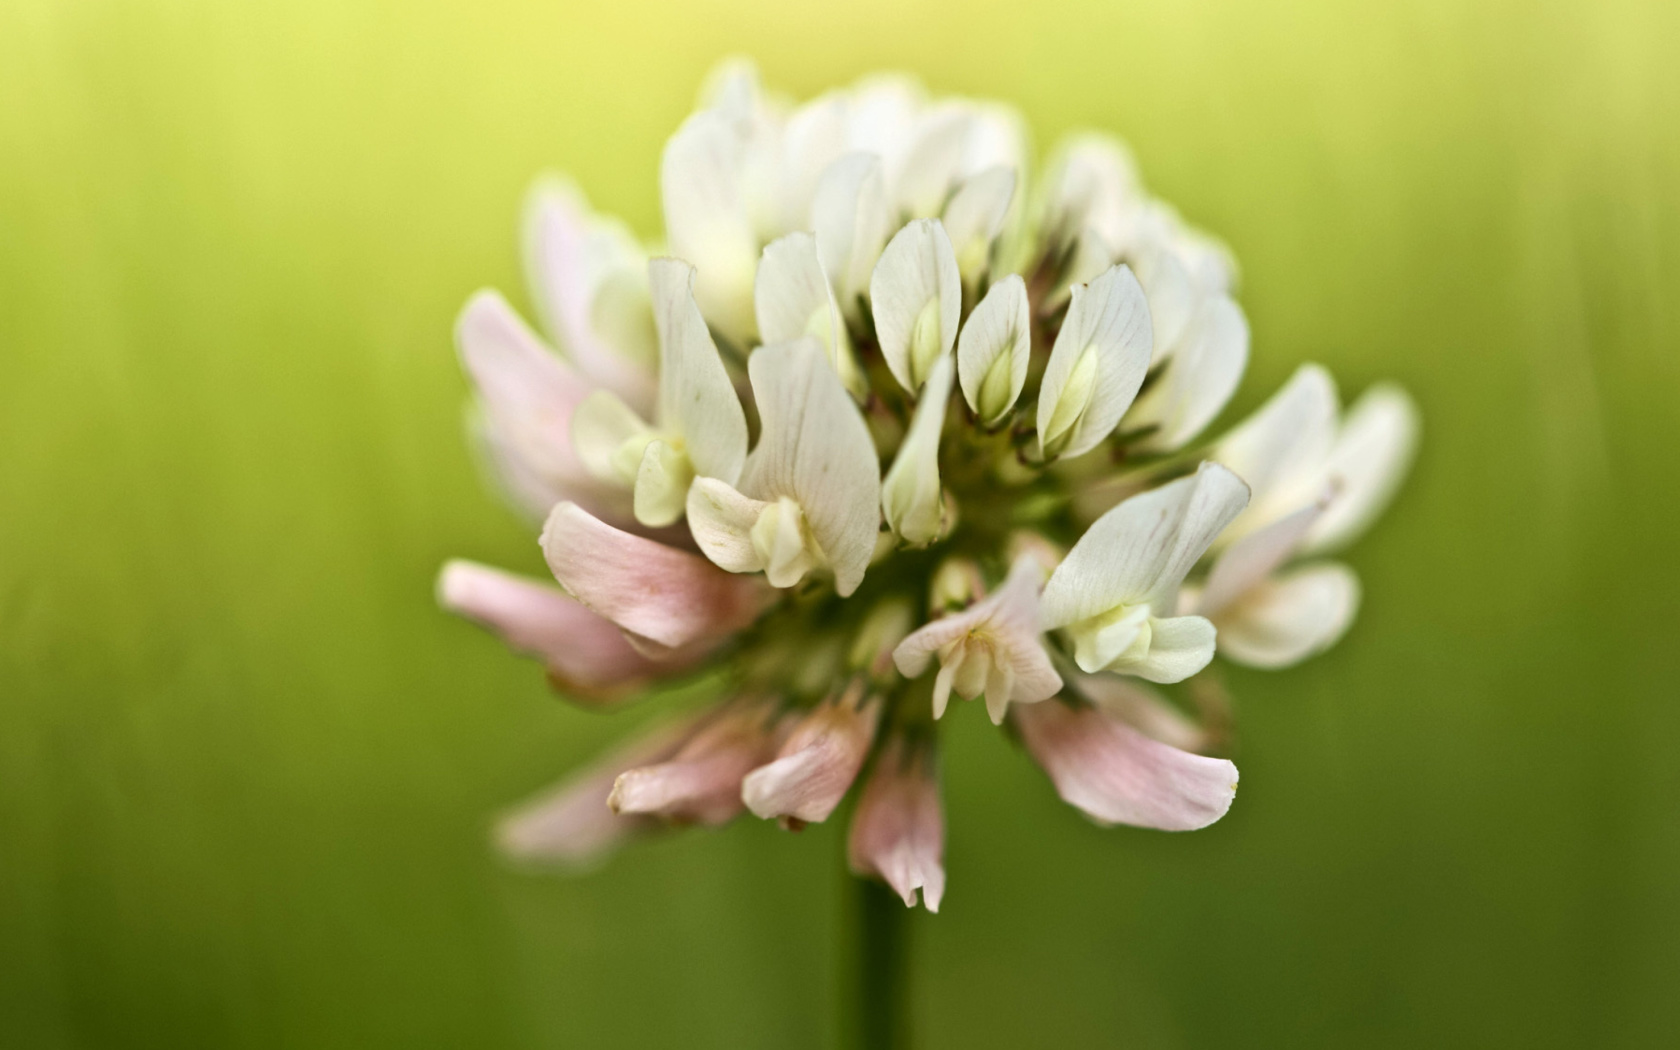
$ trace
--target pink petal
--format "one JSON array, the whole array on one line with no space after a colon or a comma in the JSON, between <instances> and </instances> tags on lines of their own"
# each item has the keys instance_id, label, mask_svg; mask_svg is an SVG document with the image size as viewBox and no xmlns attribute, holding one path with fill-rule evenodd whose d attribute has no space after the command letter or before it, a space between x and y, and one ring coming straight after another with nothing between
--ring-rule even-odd
<instances>
[{"instance_id":1,"label":"pink petal","mask_svg":"<svg viewBox=\"0 0 1680 1050\"><path fill-rule=\"evenodd\" d=\"M585 866L598 860L632 834L651 825L645 818L615 814L606 804L616 778L627 769L657 761L675 752L693 731L694 719L661 724L579 771L507 814L496 826L496 841L505 854L520 860L552 862L568 866Z\"/></svg>"},{"instance_id":2,"label":"pink petal","mask_svg":"<svg viewBox=\"0 0 1680 1050\"><path fill-rule=\"evenodd\" d=\"M467 561L455 560L446 564L438 579L439 604L498 633L514 649L543 659L558 683L587 690L613 690L620 694L672 665L658 665L634 649L616 626L598 616L556 587Z\"/></svg>"},{"instance_id":3,"label":"pink petal","mask_svg":"<svg viewBox=\"0 0 1680 1050\"><path fill-rule=\"evenodd\" d=\"M907 745L902 737L895 736L884 748L865 787L852 820L848 844L850 868L857 874L880 876L913 908L920 888L927 911L937 912L943 895L945 874L942 863L944 831L937 776L926 749Z\"/></svg>"},{"instance_id":4,"label":"pink petal","mask_svg":"<svg viewBox=\"0 0 1680 1050\"><path fill-rule=\"evenodd\" d=\"M596 613L633 635L672 650L720 641L753 622L774 599L774 593L757 577L731 574L696 555L608 526L574 503L562 503L551 511L540 541L551 570L568 592Z\"/></svg>"},{"instance_id":5,"label":"pink petal","mask_svg":"<svg viewBox=\"0 0 1680 1050\"><path fill-rule=\"evenodd\" d=\"M742 798L755 815L765 819L778 818L790 826L821 822L833 811L853 782L870 748L881 706L874 698L862 704L862 686L854 686L846 697L817 706L798 725L780 749L776 760L751 772L742 784Z\"/></svg>"},{"instance_id":6,"label":"pink petal","mask_svg":"<svg viewBox=\"0 0 1680 1050\"><path fill-rule=\"evenodd\" d=\"M1112 674L1078 674L1074 675L1072 683L1079 693L1102 710L1155 740L1184 751L1201 752L1209 745L1209 732L1136 678Z\"/></svg>"},{"instance_id":7,"label":"pink petal","mask_svg":"<svg viewBox=\"0 0 1680 1050\"><path fill-rule=\"evenodd\" d=\"M1049 775L1061 798L1102 825L1120 823L1166 830L1194 830L1219 820L1231 806L1239 776L1230 761L1192 754L1153 740L1096 708L1049 702L1014 709L1013 715L1028 750Z\"/></svg>"},{"instance_id":8,"label":"pink petal","mask_svg":"<svg viewBox=\"0 0 1680 1050\"><path fill-rule=\"evenodd\" d=\"M741 783L746 774L769 758L775 747L772 705L751 702L724 710L706 724L667 761L623 772L614 784L608 803L615 813L644 813L678 821L717 825L730 820L742 810Z\"/></svg>"}]
</instances>

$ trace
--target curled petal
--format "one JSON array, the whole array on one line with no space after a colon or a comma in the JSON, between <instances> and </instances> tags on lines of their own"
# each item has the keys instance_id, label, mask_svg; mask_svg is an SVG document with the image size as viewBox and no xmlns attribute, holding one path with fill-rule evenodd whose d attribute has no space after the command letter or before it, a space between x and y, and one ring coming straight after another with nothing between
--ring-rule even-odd
<instances>
[{"instance_id":1,"label":"curled petal","mask_svg":"<svg viewBox=\"0 0 1680 1050\"><path fill-rule=\"evenodd\" d=\"M945 881L943 862L944 830L936 768L926 748L907 745L902 737L896 735L883 749L864 788L852 820L848 841L849 866L855 874L879 876L893 888L910 908L915 906L919 889L928 912L938 912Z\"/></svg>"},{"instance_id":2,"label":"curled petal","mask_svg":"<svg viewBox=\"0 0 1680 1050\"><path fill-rule=\"evenodd\" d=\"M598 861L630 835L651 826L645 818L615 814L606 803L618 776L628 769L665 759L679 748L696 727L693 719L662 723L511 811L498 822L494 836L503 853L518 860L551 863L569 867L585 867Z\"/></svg>"},{"instance_id":3,"label":"curled petal","mask_svg":"<svg viewBox=\"0 0 1680 1050\"><path fill-rule=\"evenodd\" d=\"M588 690L622 690L640 683L666 666L653 662L630 645L619 629L555 587L467 561L456 560L445 564L437 583L439 605L497 632L511 648L541 658L560 683Z\"/></svg>"},{"instance_id":4,"label":"curled petal","mask_svg":"<svg viewBox=\"0 0 1680 1050\"><path fill-rule=\"evenodd\" d=\"M614 813L640 813L672 820L716 826L733 818L742 810L741 785L743 777L769 757L774 748L773 709L768 704L737 704L711 718L670 757L658 763L633 768L617 776L607 803Z\"/></svg>"},{"instance_id":5,"label":"curled petal","mask_svg":"<svg viewBox=\"0 0 1680 1050\"><path fill-rule=\"evenodd\" d=\"M810 225L816 239L823 270L829 277L839 306L847 316L857 320L859 298L868 292L870 277L890 233L889 209L880 158L871 153L849 153L833 162L819 180L812 203Z\"/></svg>"},{"instance_id":6,"label":"curled petal","mask_svg":"<svg viewBox=\"0 0 1680 1050\"><path fill-rule=\"evenodd\" d=\"M1087 286L1075 288L1070 306L1047 363L1040 391L1037 420L1040 452L1046 458L1077 456L1091 449L1108 436L1132 402L1147 372L1151 353L1151 322L1143 292L1131 270L1124 265L1110 268Z\"/></svg>"},{"instance_id":7,"label":"curled petal","mask_svg":"<svg viewBox=\"0 0 1680 1050\"><path fill-rule=\"evenodd\" d=\"M633 636L672 650L719 641L754 621L771 599L759 581L726 573L700 556L618 530L596 519L574 503L562 503L551 512L540 541L549 566L568 593Z\"/></svg>"},{"instance_id":8,"label":"curled petal","mask_svg":"<svg viewBox=\"0 0 1680 1050\"><path fill-rule=\"evenodd\" d=\"M661 163L661 192L670 253L695 265L698 275L694 294L707 319L735 339L743 341L753 332L752 284L757 261L757 239L742 187L746 151L741 129L722 110L712 109L693 113L666 144Z\"/></svg>"},{"instance_id":9,"label":"curled petal","mask_svg":"<svg viewBox=\"0 0 1680 1050\"><path fill-rule=\"evenodd\" d=\"M1294 569L1263 581L1248 590L1241 599L1225 609L1217 618L1220 653L1239 664L1266 669L1285 668L1329 648L1344 634L1356 614L1360 596L1359 581L1351 569L1336 563L1317 563Z\"/></svg>"},{"instance_id":10,"label":"curled petal","mask_svg":"<svg viewBox=\"0 0 1680 1050\"><path fill-rule=\"evenodd\" d=\"M943 356L933 368L924 387L907 435L886 475L881 488L882 505L887 524L907 543L914 546L926 545L939 537L944 523L943 498L939 470L939 449L954 376L954 366L950 356Z\"/></svg>"},{"instance_id":11,"label":"curled petal","mask_svg":"<svg viewBox=\"0 0 1680 1050\"><path fill-rule=\"evenodd\" d=\"M1337 493L1307 539L1307 550L1322 551L1336 549L1356 539L1384 509L1406 473L1415 452L1419 428L1419 412L1407 392L1392 384L1377 384L1360 397L1350 409L1330 452L1326 470Z\"/></svg>"},{"instance_id":12,"label":"curled petal","mask_svg":"<svg viewBox=\"0 0 1680 1050\"><path fill-rule=\"evenodd\" d=\"M796 503L824 559L834 570L837 593L848 597L861 582L874 550L880 517L880 471L872 437L858 409L814 340L807 338L795 342L762 346L749 359L748 370L762 421L761 439L748 460L739 489L746 495L769 504L785 497Z\"/></svg>"},{"instance_id":13,"label":"curled petal","mask_svg":"<svg viewBox=\"0 0 1680 1050\"><path fill-rule=\"evenodd\" d=\"M1247 487L1232 472L1217 464L1204 462L1196 474L1127 499L1098 519L1084 534L1053 573L1043 592L1041 612L1046 628L1062 627L1103 615L1119 607L1150 607L1165 611L1174 607L1177 587L1214 538L1241 511L1248 499Z\"/></svg>"},{"instance_id":14,"label":"curled petal","mask_svg":"<svg viewBox=\"0 0 1680 1050\"><path fill-rule=\"evenodd\" d=\"M1137 401L1126 416L1126 429L1153 428L1136 442L1140 450L1162 452L1178 450L1199 434L1218 415L1237 388L1249 356L1249 330L1241 309L1227 296L1207 300L1193 317L1180 347L1167 364L1164 372Z\"/></svg>"},{"instance_id":15,"label":"curled petal","mask_svg":"<svg viewBox=\"0 0 1680 1050\"><path fill-rule=\"evenodd\" d=\"M1031 357L1031 328L1029 300L1023 278L1012 274L993 284L963 325L957 344L957 358L961 387L967 404L983 424L994 425L1014 406L1025 384Z\"/></svg>"},{"instance_id":16,"label":"curled petal","mask_svg":"<svg viewBox=\"0 0 1680 1050\"><path fill-rule=\"evenodd\" d=\"M630 231L618 222L592 213L582 193L569 181L549 177L534 187L526 206L524 230L526 263L534 302L545 326L577 367L593 384L613 391L642 414L652 412L656 350L643 253Z\"/></svg>"},{"instance_id":17,"label":"curled petal","mask_svg":"<svg viewBox=\"0 0 1680 1050\"><path fill-rule=\"evenodd\" d=\"M846 697L820 705L802 720L779 749L777 759L749 773L742 784L742 796L749 810L763 819L778 818L789 824L823 822L838 804L857 775L872 742L881 704L875 698L862 703L862 687L855 687Z\"/></svg>"},{"instance_id":18,"label":"curled petal","mask_svg":"<svg viewBox=\"0 0 1680 1050\"><path fill-rule=\"evenodd\" d=\"M1230 761L1192 754L1159 742L1095 708L1052 702L1015 709L1013 716L1029 752L1050 777L1060 797L1101 825L1122 824L1176 831L1200 829L1224 817L1234 798L1239 773Z\"/></svg>"},{"instance_id":19,"label":"curled petal","mask_svg":"<svg viewBox=\"0 0 1680 1050\"><path fill-rule=\"evenodd\" d=\"M910 223L896 233L881 255L870 280L870 298L881 351L892 374L907 391L918 391L937 360L952 349L959 326L962 296L961 279L951 242L939 220L921 219Z\"/></svg>"}]
</instances>

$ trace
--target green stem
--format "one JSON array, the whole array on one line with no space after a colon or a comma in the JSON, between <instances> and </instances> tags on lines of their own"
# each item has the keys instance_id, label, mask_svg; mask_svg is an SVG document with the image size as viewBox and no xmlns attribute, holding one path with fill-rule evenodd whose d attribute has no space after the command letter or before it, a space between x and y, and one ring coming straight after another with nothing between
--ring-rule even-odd
<instances>
[{"instance_id":1,"label":"green stem","mask_svg":"<svg viewBox=\"0 0 1680 1050\"><path fill-rule=\"evenodd\" d=\"M848 1044L861 1050L910 1050L911 1041L908 909L893 892L874 879L847 879L852 886L851 924L854 931L851 1000L847 1027L852 1037Z\"/></svg>"}]
</instances>

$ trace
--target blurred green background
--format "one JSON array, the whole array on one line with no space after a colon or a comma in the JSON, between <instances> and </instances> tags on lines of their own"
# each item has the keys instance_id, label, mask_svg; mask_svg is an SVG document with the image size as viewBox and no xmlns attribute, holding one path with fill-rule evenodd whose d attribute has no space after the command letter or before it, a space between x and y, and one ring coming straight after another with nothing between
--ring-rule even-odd
<instances>
[{"instance_id":1,"label":"blurred green background","mask_svg":"<svg viewBox=\"0 0 1680 1050\"><path fill-rule=\"evenodd\" d=\"M535 667L432 606L433 573L452 554L541 571L533 536L485 493L464 444L451 319L475 286L521 290L515 229L523 189L542 168L570 170L600 206L657 230L657 153L719 55L752 53L770 82L804 95L883 65L918 71L933 87L1015 100L1044 146L1066 128L1097 125L1129 138L1153 187L1231 243L1242 260L1255 356L1236 409L1252 406L1305 357L1331 364L1350 394L1379 376L1405 382L1425 409L1424 452L1398 506L1352 555L1368 591L1363 617L1339 649L1287 675L1236 673L1243 790L1228 820L1190 837L1087 826L970 706L955 712L947 761L950 890L942 916L915 915L918 1026L925 1047L1658 1046L1680 1028L1680 548L1680 6L1672 3L1113 3L1102 0L649 4L5 0L0 7L0 1045L26 1047L813 1046L835 1027L842 842L833 826L790 837L754 821L638 847L580 881L509 872L485 847L488 815L571 767L645 716L591 716L553 700Z\"/></svg>"}]
</instances>

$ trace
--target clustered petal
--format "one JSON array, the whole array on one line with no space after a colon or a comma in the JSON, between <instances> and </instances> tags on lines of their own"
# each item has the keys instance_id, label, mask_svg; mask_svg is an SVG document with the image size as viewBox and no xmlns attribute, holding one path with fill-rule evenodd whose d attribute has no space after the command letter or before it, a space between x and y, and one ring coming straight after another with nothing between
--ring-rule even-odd
<instances>
[{"instance_id":1,"label":"clustered petal","mask_svg":"<svg viewBox=\"0 0 1680 1050\"><path fill-rule=\"evenodd\" d=\"M543 662L555 687L586 704L618 705L657 685L686 683L713 699L656 727L503 819L497 838L514 857L581 865L639 831L725 823L746 812L793 829L830 818L861 778L848 844L850 867L937 911L945 886L937 738L951 695L979 700L1042 767L1063 799L1098 823L1187 831L1219 820L1234 799L1237 768L1219 756L1225 726L1203 717L1215 653L1255 667L1285 667L1331 646L1351 625L1361 589L1350 568L1321 558L1363 533L1397 490L1417 443L1418 411L1398 386L1376 384L1344 414L1328 371L1308 364L1254 414L1215 440L1204 438L1240 385L1251 343L1230 252L1147 192L1124 145L1099 133L1070 137L1035 178L1020 117L997 103L930 98L909 77L877 76L798 105L764 91L749 63L729 62L708 82L699 107L667 142L659 168L665 247L651 251L560 178L541 180L526 206L525 255L539 334L495 291L473 295L456 325L461 360L475 390L472 425L502 493L543 527L538 542L555 584L456 560L438 577L438 601Z\"/></svg>"}]
</instances>

